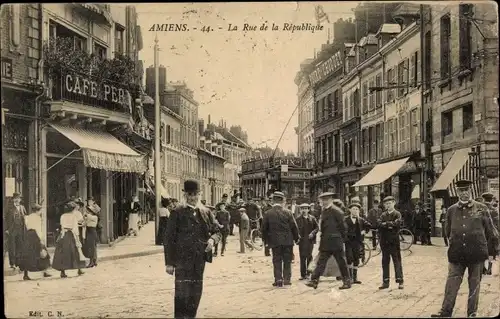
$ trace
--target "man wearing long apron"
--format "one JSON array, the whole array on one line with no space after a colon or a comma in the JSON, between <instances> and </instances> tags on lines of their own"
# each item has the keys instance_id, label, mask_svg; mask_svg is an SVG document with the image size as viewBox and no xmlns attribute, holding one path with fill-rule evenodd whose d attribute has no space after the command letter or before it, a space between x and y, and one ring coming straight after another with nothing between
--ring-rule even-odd
<instances>
[{"instance_id":1,"label":"man wearing long apron","mask_svg":"<svg viewBox=\"0 0 500 319\"><path fill-rule=\"evenodd\" d=\"M206 208L198 204L199 198L199 185L197 181L187 179L184 183L184 194L187 205L179 205L170 215L166 236L168 245L164 246L165 256L166 272L171 275L175 273L175 283L174 314L175 318L192 318L196 317L198 307L201 299L203 287L203 276L206 262L212 262L212 247L220 241L220 232L212 215Z\"/></svg>"},{"instance_id":2,"label":"man wearing long apron","mask_svg":"<svg viewBox=\"0 0 500 319\"><path fill-rule=\"evenodd\" d=\"M432 314L431 317L451 317L453 312L457 295L462 282L465 269L468 269L468 276L469 292L467 306L467 317L476 317L479 299L481 278L485 260L488 259L489 254L496 254L496 251L488 251L488 243L491 242L490 249L496 250L496 243L498 243L498 233L494 226L486 205L472 200L470 188L472 182L467 180L459 180L455 184L458 193L459 201L450 207L447 212L446 227L445 232L449 239L448 259L449 263L448 270L448 275L446 283L443 302L440 311L436 314Z\"/></svg>"}]
</instances>

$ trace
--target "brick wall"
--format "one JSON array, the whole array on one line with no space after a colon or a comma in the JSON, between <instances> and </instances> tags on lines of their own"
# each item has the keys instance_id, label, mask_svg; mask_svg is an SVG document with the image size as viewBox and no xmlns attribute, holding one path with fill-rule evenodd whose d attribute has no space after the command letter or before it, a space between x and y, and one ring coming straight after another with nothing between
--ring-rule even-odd
<instances>
[{"instance_id":1,"label":"brick wall","mask_svg":"<svg viewBox=\"0 0 500 319\"><path fill-rule=\"evenodd\" d=\"M8 58L12 60L13 77L13 81L20 84L29 82L30 76L36 79L37 74L32 72L38 67L39 58L31 58L29 52L30 37L37 36L37 40L42 35L39 31L34 34L29 30L35 28L40 31L38 11L40 6L38 4L24 5L13 4L15 5L6 5L2 6L0 21L1 21L1 54L2 58ZM15 31L18 30L18 36L14 36ZM29 11L31 11L31 17L36 16L36 18L30 18ZM16 39L20 42L15 46ZM16 10L18 10L18 19L13 16L17 17ZM29 70L30 66L32 70L31 75Z\"/></svg>"}]
</instances>

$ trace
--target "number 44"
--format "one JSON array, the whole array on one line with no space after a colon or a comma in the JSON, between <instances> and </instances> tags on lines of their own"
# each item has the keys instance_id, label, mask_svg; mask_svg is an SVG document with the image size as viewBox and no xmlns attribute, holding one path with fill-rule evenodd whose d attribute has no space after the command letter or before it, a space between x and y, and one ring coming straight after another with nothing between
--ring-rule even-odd
<instances>
[{"instance_id":1,"label":"number 44","mask_svg":"<svg viewBox=\"0 0 500 319\"><path fill-rule=\"evenodd\" d=\"M214 30L209 26L204 26L201 30L203 32L207 32L207 33Z\"/></svg>"}]
</instances>

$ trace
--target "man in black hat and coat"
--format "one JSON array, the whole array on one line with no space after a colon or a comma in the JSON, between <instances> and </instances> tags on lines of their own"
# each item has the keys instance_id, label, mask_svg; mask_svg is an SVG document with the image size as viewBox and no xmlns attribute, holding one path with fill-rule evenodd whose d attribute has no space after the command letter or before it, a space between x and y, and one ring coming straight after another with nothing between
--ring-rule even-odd
<instances>
[{"instance_id":1,"label":"man in black hat and coat","mask_svg":"<svg viewBox=\"0 0 500 319\"><path fill-rule=\"evenodd\" d=\"M445 233L449 240L448 259L449 263L443 303L439 312L430 317L451 317L459 289L466 269L468 270L468 277L469 291L467 307L467 317L476 317L479 299L481 278L485 260L487 260L489 255L495 255L498 242L498 233L494 226L487 206L472 199L470 188L472 182L467 180L460 180L455 183L459 199L457 203L448 208Z\"/></svg>"},{"instance_id":2,"label":"man in black hat and coat","mask_svg":"<svg viewBox=\"0 0 500 319\"><path fill-rule=\"evenodd\" d=\"M380 244L382 256L383 284L378 289L387 289L390 285L390 265L391 257L394 265L396 282L399 284L399 289L404 289L404 283L401 254L399 233L402 222L402 216L400 212L395 209L395 198L392 196L386 196L383 200L385 210L382 214L377 224L378 224L380 237Z\"/></svg>"},{"instance_id":3,"label":"man in black hat and coat","mask_svg":"<svg viewBox=\"0 0 500 319\"><path fill-rule=\"evenodd\" d=\"M275 280L273 284L274 287L281 287L284 285L291 285L291 266L294 242L298 244L299 238L299 234L297 225L291 212L283 207L285 203L285 195L281 192L274 192L272 197L273 207L266 212L263 220L262 233L263 241L272 249L274 276Z\"/></svg>"},{"instance_id":4,"label":"man in black hat and coat","mask_svg":"<svg viewBox=\"0 0 500 319\"><path fill-rule=\"evenodd\" d=\"M333 255L338 265L342 277L343 285L338 289L347 289L351 288L351 283L346 261L344 245L346 238L346 228L344 220L344 212L334 204L334 199L335 193L327 192L320 195L319 197L323 202L323 208L319 223L321 235L319 250L319 255L316 267L311 277L311 281L305 285L316 289L318 286L320 275L324 273L327 263L329 258Z\"/></svg>"},{"instance_id":5,"label":"man in black hat and coat","mask_svg":"<svg viewBox=\"0 0 500 319\"><path fill-rule=\"evenodd\" d=\"M499 213L497 208L493 206L493 200L494 196L491 192L487 192L482 194L483 202L488 208L493 224L497 231L499 230ZM496 260L496 255L489 254L489 258L488 263L488 267L483 269L483 275L491 275L492 273L492 260ZM489 252L496 252L497 249L492 248L494 247L489 247ZM490 240L489 244L490 246L494 244L494 242Z\"/></svg>"},{"instance_id":6,"label":"man in black hat and coat","mask_svg":"<svg viewBox=\"0 0 500 319\"><path fill-rule=\"evenodd\" d=\"M316 219L313 215L309 214L309 204L305 203L299 205L300 212L300 216L296 217L296 222L298 227L300 239L299 242L299 246L300 268L301 276L299 280L303 280L307 278L308 271L307 270L309 264L312 260L312 253L314 245L316 242L316 235L318 231L318 224Z\"/></svg>"},{"instance_id":7,"label":"man in black hat and coat","mask_svg":"<svg viewBox=\"0 0 500 319\"><path fill-rule=\"evenodd\" d=\"M21 195L18 193L14 193L12 200L7 209L4 216L5 232L7 238L9 262L11 268L19 267L21 262L21 258L25 233L26 233L25 216L27 215L25 207L21 203Z\"/></svg>"},{"instance_id":8,"label":"man in black hat and coat","mask_svg":"<svg viewBox=\"0 0 500 319\"><path fill-rule=\"evenodd\" d=\"M221 237L219 229L211 213L203 206L198 204L199 200L199 185L197 181L191 180L185 180L184 187L185 205L179 205L170 215L166 236L168 245L164 246L165 256L166 272L171 275L175 273L175 281L174 314L175 318L195 318L201 298L203 287L203 276L206 262L212 262L212 252L214 245L219 243Z\"/></svg>"}]
</instances>

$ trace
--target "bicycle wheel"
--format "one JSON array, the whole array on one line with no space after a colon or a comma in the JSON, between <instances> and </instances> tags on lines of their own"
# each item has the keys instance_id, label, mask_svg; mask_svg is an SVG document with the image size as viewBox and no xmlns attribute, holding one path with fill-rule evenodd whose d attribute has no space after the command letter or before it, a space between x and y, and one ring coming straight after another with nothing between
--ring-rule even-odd
<instances>
[{"instance_id":1,"label":"bicycle wheel","mask_svg":"<svg viewBox=\"0 0 500 319\"><path fill-rule=\"evenodd\" d=\"M404 229L404 228L399 231L400 243L401 250L405 251L408 250L412 246L414 237L412 233L408 229Z\"/></svg>"},{"instance_id":2,"label":"bicycle wheel","mask_svg":"<svg viewBox=\"0 0 500 319\"><path fill-rule=\"evenodd\" d=\"M253 229L250 234L251 242L256 246L262 246L263 244L260 232L261 231L257 229Z\"/></svg>"},{"instance_id":3,"label":"bicycle wheel","mask_svg":"<svg viewBox=\"0 0 500 319\"><path fill-rule=\"evenodd\" d=\"M369 261L371 257L371 249L367 243L365 242L364 241L362 248L361 246L360 262L359 266L360 268L366 265Z\"/></svg>"}]
</instances>

